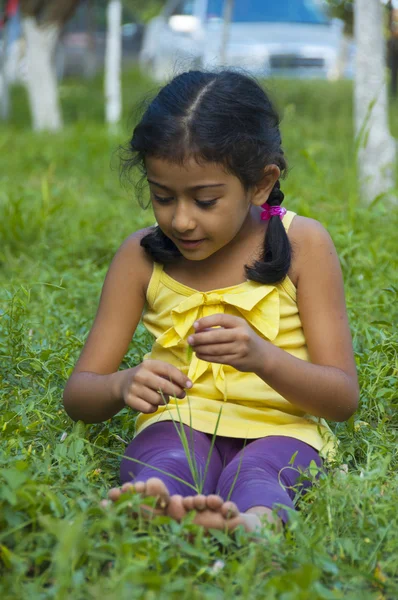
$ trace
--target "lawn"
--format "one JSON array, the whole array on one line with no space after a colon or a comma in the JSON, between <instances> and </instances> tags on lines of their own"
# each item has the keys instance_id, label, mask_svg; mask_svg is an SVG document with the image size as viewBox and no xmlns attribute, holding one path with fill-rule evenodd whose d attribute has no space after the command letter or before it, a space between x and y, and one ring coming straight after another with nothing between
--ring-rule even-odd
<instances>
[{"instance_id":1,"label":"lawn","mask_svg":"<svg viewBox=\"0 0 398 600\"><path fill-rule=\"evenodd\" d=\"M356 186L350 83L273 81L267 83L283 114L282 132L291 172L282 186L287 208L319 220L328 228L336 244L344 273L349 314L361 386L360 410L347 422L333 426L341 441L337 459L306 498L284 534L265 530L259 544L245 534L206 536L192 524L191 516L181 525L161 517L149 524L129 517L128 498L108 512L97 504L109 487L118 484L118 462L134 430L134 413L125 409L111 421L88 426L70 421L62 407L62 391L90 327L108 264L125 236L154 221L150 212L139 208L133 187L120 187L116 148L127 140L134 121L130 108L154 85L134 72L125 73L124 94L125 115L120 129L109 134L103 123L102 89L100 79L92 83L67 82L60 88L66 127L59 135L31 133L24 91L14 90L12 122L1 128L0 253L0 399L0 595L1 599L152 599L159 598L219 599L235 597L253 600L398 599L398 486L397 253L398 212L380 200L370 207L363 207ZM151 340L139 326L123 365L132 366L140 362ZM398 137L397 104L391 110L393 130Z\"/></svg>"}]
</instances>

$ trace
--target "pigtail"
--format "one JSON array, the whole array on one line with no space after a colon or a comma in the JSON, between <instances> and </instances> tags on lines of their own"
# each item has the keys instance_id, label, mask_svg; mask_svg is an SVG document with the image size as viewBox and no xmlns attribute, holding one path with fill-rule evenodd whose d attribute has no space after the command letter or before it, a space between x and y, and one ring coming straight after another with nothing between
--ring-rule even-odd
<instances>
[{"instance_id":1,"label":"pigtail","mask_svg":"<svg viewBox=\"0 0 398 600\"><path fill-rule=\"evenodd\" d=\"M265 234L261 259L257 261L251 266L245 266L246 273L249 279L266 284L277 283L283 280L286 276L289 270L291 263L292 252L290 242L283 224L279 216L274 216L269 219L267 230ZM268 206L280 206L284 200L284 195L280 188L280 183L278 179L267 201Z\"/></svg>"},{"instance_id":2,"label":"pigtail","mask_svg":"<svg viewBox=\"0 0 398 600\"><path fill-rule=\"evenodd\" d=\"M141 239L140 244L144 249L148 256L154 261L165 265L173 263L177 258L181 256L180 252L173 242L162 231L159 226L154 226L150 232Z\"/></svg>"}]
</instances>

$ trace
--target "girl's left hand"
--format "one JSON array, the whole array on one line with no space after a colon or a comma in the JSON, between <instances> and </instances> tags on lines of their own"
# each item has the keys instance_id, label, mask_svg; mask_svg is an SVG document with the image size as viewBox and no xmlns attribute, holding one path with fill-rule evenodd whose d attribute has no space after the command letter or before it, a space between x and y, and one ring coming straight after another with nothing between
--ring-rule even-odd
<instances>
[{"instance_id":1,"label":"girl's left hand","mask_svg":"<svg viewBox=\"0 0 398 600\"><path fill-rule=\"evenodd\" d=\"M267 352L266 351L267 342L257 334L243 318L238 317L227 314L215 314L198 320L194 324L195 334L190 335L187 340L199 359L209 362L227 364L242 372L255 372L263 370Z\"/></svg>"}]
</instances>

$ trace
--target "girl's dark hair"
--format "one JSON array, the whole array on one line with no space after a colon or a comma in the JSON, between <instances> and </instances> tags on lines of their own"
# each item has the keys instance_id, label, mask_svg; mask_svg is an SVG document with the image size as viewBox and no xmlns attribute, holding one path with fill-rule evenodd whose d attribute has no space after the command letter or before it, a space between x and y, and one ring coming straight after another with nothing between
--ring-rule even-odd
<instances>
[{"instance_id":1,"label":"girl's dark hair","mask_svg":"<svg viewBox=\"0 0 398 600\"><path fill-rule=\"evenodd\" d=\"M145 177L145 159L149 156L180 164L193 157L199 162L213 162L221 164L229 172L238 177L246 191L263 179L265 166L277 164L283 176L287 167L282 148L278 115L266 93L254 78L244 74L227 70L217 72L188 71L177 76L161 90L148 106L135 129L122 165L123 171L138 166ZM279 216L274 216L269 220L261 257L250 266L245 266L247 277L252 280L267 284L280 282L287 274L291 263L291 247L284 227ZM174 244L157 226L141 240L141 244L152 259L163 264L170 264L182 255ZM267 201L270 206L279 206L284 198L278 179Z\"/></svg>"}]
</instances>

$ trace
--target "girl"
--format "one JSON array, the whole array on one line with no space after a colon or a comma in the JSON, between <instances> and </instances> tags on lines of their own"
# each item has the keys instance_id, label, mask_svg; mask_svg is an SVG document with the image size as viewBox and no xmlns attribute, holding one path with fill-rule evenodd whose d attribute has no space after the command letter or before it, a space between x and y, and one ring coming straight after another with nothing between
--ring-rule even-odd
<instances>
[{"instance_id":1,"label":"girl","mask_svg":"<svg viewBox=\"0 0 398 600\"><path fill-rule=\"evenodd\" d=\"M195 511L195 522L207 528L258 528L262 519L275 520L273 508L282 505L293 508L299 476L312 461L321 466L321 457L335 445L324 419L343 422L358 408L358 386L338 259L331 239L321 224L280 208L284 197L279 185L286 168L277 115L265 92L253 78L228 70L216 73L191 71L175 77L152 101L133 133L127 167L139 166L148 182L157 226L133 233L120 247L107 273L95 322L64 393L64 405L70 417L92 423L107 420L126 406L138 412L136 436L129 445L121 465L122 487L110 490L111 501L129 489L145 497L154 496L158 499L156 512L179 520L189 511ZM152 350L138 367L117 371L143 313L143 323L155 338ZM286 522L286 512L280 509L279 517ZM182 444L183 438L189 447L188 455Z\"/></svg>"}]
</instances>

